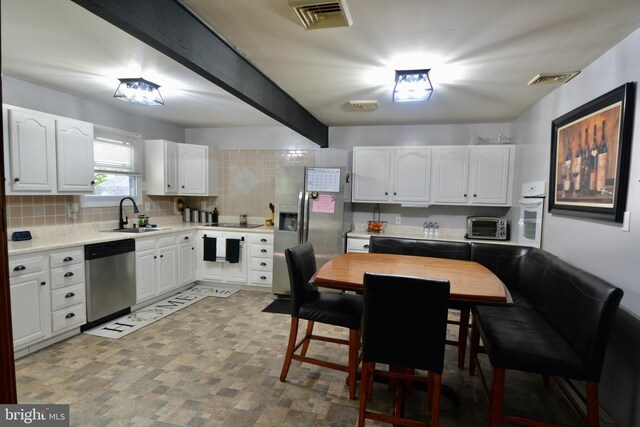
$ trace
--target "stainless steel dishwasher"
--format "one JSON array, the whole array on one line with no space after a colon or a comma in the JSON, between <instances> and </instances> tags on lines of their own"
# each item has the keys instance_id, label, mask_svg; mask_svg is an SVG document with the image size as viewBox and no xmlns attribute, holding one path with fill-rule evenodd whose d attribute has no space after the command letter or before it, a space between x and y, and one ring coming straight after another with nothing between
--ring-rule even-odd
<instances>
[{"instance_id":1,"label":"stainless steel dishwasher","mask_svg":"<svg viewBox=\"0 0 640 427\"><path fill-rule=\"evenodd\" d=\"M121 240L95 244L85 245L86 304L87 310L87 325L91 327L122 314L130 313L130 307L136 304L135 239L130 239Z\"/></svg>"}]
</instances>

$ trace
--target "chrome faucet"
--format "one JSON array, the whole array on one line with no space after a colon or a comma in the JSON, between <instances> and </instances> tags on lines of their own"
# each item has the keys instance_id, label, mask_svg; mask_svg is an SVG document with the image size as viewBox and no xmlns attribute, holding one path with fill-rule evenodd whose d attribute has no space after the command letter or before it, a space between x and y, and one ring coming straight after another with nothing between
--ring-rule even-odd
<instances>
[{"instance_id":1,"label":"chrome faucet","mask_svg":"<svg viewBox=\"0 0 640 427\"><path fill-rule=\"evenodd\" d=\"M125 218L127 219L123 219L123 211L122 206L124 201L127 199L131 200L133 204L134 209L134 213L139 213L139 210L135 201L132 197L125 197L120 200L119 207L119 229L123 229L126 227L124 226L128 224L128 217Z\"/></svg>"}]
</instances>

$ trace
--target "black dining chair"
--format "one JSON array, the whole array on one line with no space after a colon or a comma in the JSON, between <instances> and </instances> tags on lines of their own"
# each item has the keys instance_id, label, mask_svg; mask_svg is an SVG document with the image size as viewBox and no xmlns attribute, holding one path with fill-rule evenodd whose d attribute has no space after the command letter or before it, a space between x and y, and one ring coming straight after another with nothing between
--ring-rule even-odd
<instances>
[{"instance_id":1,"label":"black dining chair","mask_svg":"<svg viewBox=\"0 0 640 427\"><path fill-rule=\"evenodd\" d=\"M359 350L360 344L362 317L362 297L358 295L330 292L321 292L309 282L316 271L316 263L313 247L309 242L284 251L289 273L291 296L291 325L287 349L279 381L285 381L292 360L297 360L349 373L348 374L349 399L355 399L357 372L360 359ZM339 344L348 345L348 365L342 365L325 360L310 357L306 355L311 340L321 341ZM348 340L312 334L315 322L348 328L349 332ZM305 335L296 343L300 318L308 321ZM301 348L300 354L295 352Z\"/></svg>"},{"instance_id":2,"label":"black dining chair","mask_svg":"<svg viewBox=\"0 0 640 427\"><path fill-rule=\"evenodd\" d=\"M388 275L365 273L363 293L363 358L358 425L363 426L366 418L396 425L423 425L437 427L439 423L439 408L441 381L441 375L443 370L450 285L448 281ZM401 383L418 381L428 384L428 406L431 410L431 422L420 423L403 418L402 401L403 386L397 383L394 414L390 415L367 411L367 400L371 398L374 377L386 377ZM376 369L376 363L386 364L390 366L389 371ZM417 375L416 369L428 371L427 375Z\"/></svg>"}]
</instances>

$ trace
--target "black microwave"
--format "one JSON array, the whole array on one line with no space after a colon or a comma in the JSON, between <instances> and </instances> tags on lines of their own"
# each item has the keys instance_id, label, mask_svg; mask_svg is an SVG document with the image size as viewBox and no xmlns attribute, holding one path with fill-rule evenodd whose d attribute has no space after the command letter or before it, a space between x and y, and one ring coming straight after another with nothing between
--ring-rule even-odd
<instances>
[{"instance_id":1,"label":"black microwave","mask_svg":"<svg viewBox=\"0 0 640 427\"><path fill-rule=\"evenodd\" d=\"M509 226L507 218L475 216L467 217L467 231L466 238L471 239L509 240Z\"/></svg>"}]
</instances>

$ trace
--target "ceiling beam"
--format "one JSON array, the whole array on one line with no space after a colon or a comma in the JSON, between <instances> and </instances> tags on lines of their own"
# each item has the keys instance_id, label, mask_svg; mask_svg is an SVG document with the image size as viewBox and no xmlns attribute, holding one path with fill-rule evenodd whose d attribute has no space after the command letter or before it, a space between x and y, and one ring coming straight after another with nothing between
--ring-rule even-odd
<instances>
[{"instance_id":1,"label":"ceiling beam","mask_svg":"<svg viewBox=\"0 0 640 427\"><path fill-rule=\"evenodd\" d=\"M250 105L322 147L328 147L328 128L223 40L218 35L175 0L72 0L72 1L159 51Z\"/></svg>"}]
</instances>

